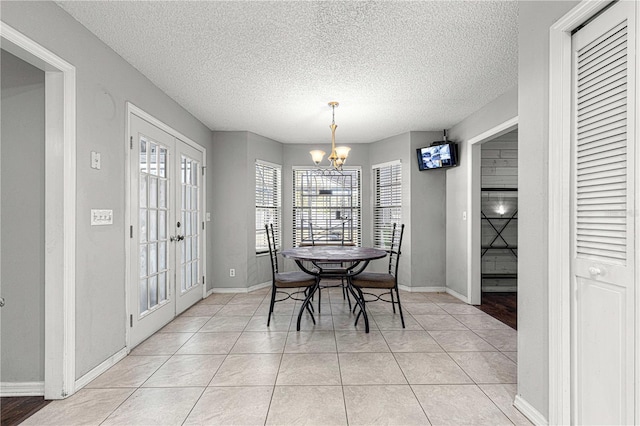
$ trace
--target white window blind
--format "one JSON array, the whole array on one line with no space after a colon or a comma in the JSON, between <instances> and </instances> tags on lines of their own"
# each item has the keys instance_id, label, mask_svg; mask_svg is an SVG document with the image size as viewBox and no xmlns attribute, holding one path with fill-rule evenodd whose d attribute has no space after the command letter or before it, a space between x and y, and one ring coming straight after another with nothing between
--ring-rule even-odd
<instances>
[{"instance_id":1,"label":"white window blind","mask_svg":"<svg viewBox=\"0 0 640 426\"><path fill-rule=\"evenodd\" d=\"M392 228L394 223L401 224L402 220L402 166L400 162L391 162L373 167L374 204L373 209L373 235L374 247L386 249L390 248Z\"/></svg>"},{"instance_id":2,"label":"white window blind","mask_svg":"<svg viewBox=\"0 0 640 426\"><path fill-rule=\"evenodd\" d=\"M626 20L577 52L577 89L576 110L577 154L576 167L577 193L576 198L577 206L576 235L577 255L586 257L626 262L627 199L627 26Z\"/></svg>"},{"instance_id":3,"label":"white window blind","mask_svg":"<svg viewBox=\"0 0 640 426\"><path fill-rule=\"evenodd\" d=\"M322 171L306 168L293 168L293 246L330 244L361 245L361 168L345 168L342 173Z\"/></svg>"},{"instance_id":4,"label":"white window blind","mask_svg":"<svg viewBox=\"0 0 640 426\"><path fill-rule=\"evenodd\" d=\"M269 251L265 225L268 224L273 224L276 248L280 248L280 229L281 207L281 166L260 161L256 161L255 167L256 207L256 253L264 253Z\"/></svg>"}]
</instances>

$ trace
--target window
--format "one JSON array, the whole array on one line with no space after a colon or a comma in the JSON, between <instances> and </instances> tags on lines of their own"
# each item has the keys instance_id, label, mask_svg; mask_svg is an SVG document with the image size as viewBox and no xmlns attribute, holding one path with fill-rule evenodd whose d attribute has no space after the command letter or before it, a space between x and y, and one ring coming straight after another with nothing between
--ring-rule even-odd
<instances>
[{"instance_id":1,"label":"window","mask_svg":"<svg viewBox=\"0 0 640 426\"><path fill-rule=\"evenodd\" d=\"M345 168L342 173L324 171L306 168L294 168L293 173L293 246L307 245L336 244L361 245L361 168Z\"/></svg>"},{"instance_id":2,"label":"window","mask_svg":"<svg viewBox=\"0 0 640 426\"><path fill-rule=\"evenodd\" d=\"M281 166L257 160L255 180L256 184L256 254L265 253L269 251L265 228L265 224L273 224L274 234L276 244L276 248L280 248L280 228L281 206Z\"/></svg>"},{"instance_id":3,"label":"window","mask_svg":"<svg viewBox=\"0 0 640 426\"><path fill-rule=\"evenodd\" d=\"M373 166L374 192L373 221L373 235L374 247L386 249L390 248L392 227L394 222L400 225L402 218L402 170L400 161L392 162Z\"/></svg>"}]
</instances>

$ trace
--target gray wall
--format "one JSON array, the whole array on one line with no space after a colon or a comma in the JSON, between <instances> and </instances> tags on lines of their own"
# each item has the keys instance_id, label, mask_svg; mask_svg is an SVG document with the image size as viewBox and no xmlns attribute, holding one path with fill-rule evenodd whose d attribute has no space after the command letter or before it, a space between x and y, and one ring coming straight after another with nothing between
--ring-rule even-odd
<instances>
[{"instance_id":1,"label":"gray wall","mask_svg":"<svg viewBox=\"0 0 640 426\"><path fill-rule=\"evenodd\" d=\"M207 289L245 289L271 280L271 268L268 256L262 255L257 256L255 252L255 163L256 159L282 165L283 161L283 144L250 132L221 132L213 132L212 148L209 154L212 165L209 169L207 209L211 212L212 220L209 224L210 239L208 249L208 270ZM230 277L228 271L236 268L236 277Z\"/></svg>"},{"instance_id":2,"label":"gray wall","mask_svg":"<svg viewBox=\"0 0 640 426\"><path fill-rule=\"evenodd\" d=\"M459 166L446 171L447 175L446 180L446 235L447 239L446 254L446 286L463 296L467 296L468 269L467 246L469 237L467 227L467 220L463 218L463 212L469 213L470 207L468 203L467 196L469 181L471 148L468 141L472 138L518 115L518 87L514 87L481 109L454 126L449 131L449 139L460 143L459 149L460 153Z\"/></svg>"},{"instance_id":3,"label":"gray wall","mask_svg":"<svg viewBox=\"0 0 640 426\"><path fill-rule=\"evenodd\" d=\"M256 255L255 248L255 225L256 221L255 214L255 193L256 195L255 164L256 160L261 160L276 164L282 165L283 159L283 153L285 146L280 143L254 133L249 132L248 137L247 176L248 182L248 186L246 190L248 195L247 204L250 208L247 209L247 229L252 230L247 237L247 256L248 262L247 281L247 285L251 286L267 282L271 282L271 265L268 255ZM281 194L281 198L290 197L290 194ZM283 231L292 228L289 226L282 226Z\"/></svg>"},{"instance_id":4,"label":"gray wall","mask_svg":"<svg viewBox=\"0 0 640 426\"><path fill-rule=\"evenodd\" d=\"M518 393L539 412L548 417L548 266L547 262L548 242L548 125L549 27L578 3L577 1L520 2L519 18L519 86L518 90L519 126L519 195L520 213L519 217L518 316L518 375L519 379Z\"/></svg>"},{"instance_id":5,"label":"gray wall","mask_svg":"<svg viewBox=\"0 0 640 426\"><path fill-rule=\"evenodd\" d=\"M3 50L0 61L1 91L1 172L1 238L1 294L6 300L6 305L0 311L1 325L0 382L38 382L44 380L44 205L45 183L44 173L45 159L45 95L44 72Z\"/></svg>"},{"instance_id":6,"label":"gray wall","mask_svg":"<svg viewBox=\"0 0 640 426\"><path fill-rule=\"evenodd\" d=\"M411 187L410 194L411 224L411 255L412 287L445 287L446 281L446 248L447 244L446 231L446 190L447 170L418 171L416 150L442 139L440 132L411 132L410 146L406 166L409 170Z\"/></svg>"},{"instance_id":7,"label":"gray wall","mask_svg":"<svg viewBox=\"0 0 640 426\"><path fill-rule=\"evenodd\" d=\"M209 224L210 246L208 253L208 273L212 288L245 288L247 281L247 246L248 236L254 232L255 225L251 224L247 230L247 210L250 205L247 201L249 184L247 155L248 151L248 132L214 132L211 153L214 161L209 168L209 172L207 209L211 212L212 220ZM236 269L236 276L232 278L228 275L231 268ZM251 193L255 195L255 189Z\"/></svg>"},{"instance_id":8,"label":"gray wall","mask_svg":"<svg viewBox=\"0 0 640 426\"><path fill-rule=\"evenodd\" d=\"M130 101L196 142L208 148L211 141L211 131L203 125L53 2L2 2L0 11L3 21L59 56L76 67L77 137L76 314L76 376L80 377L125 346L125 256L124 252L125 192L125 157L127 146L125 142L125 102ZM114 222L112 226L90 227L90 208L114 209ZM90 151L99 151L102 155L102 167L99 171L90 168Z\"/></svg>"}]
</instances>

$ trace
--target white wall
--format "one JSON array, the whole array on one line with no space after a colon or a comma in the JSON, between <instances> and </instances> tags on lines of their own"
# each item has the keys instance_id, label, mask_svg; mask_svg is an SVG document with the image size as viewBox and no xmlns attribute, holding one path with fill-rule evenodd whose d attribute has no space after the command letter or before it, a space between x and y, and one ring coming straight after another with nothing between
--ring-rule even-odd
<instances>
[{"instance_id":1,"label":"white wall","mask_svg":"<svg viewBox=\"0 0 640 426\"><path fill-rule=\"evenodd\" d=\"M468 264L467 251L469 240L467 220L471 219L468 214L470 210L467 197L471 164L470 158L472 150L468 142L471 138L477 136L518 115L518 87L513 87L496 99L451 128L449 132L449 139L459 143L459 166L446 171L446 236L447 240L446 253L446 287L464 296L468 296ZM466 214L467 219L463 218L463 213Z\"/></svg>"},{"instance_id":2,"label":"white wall","mask_svg":"<svg viewBox=\"0 0 640 426\"><path fill-rule=\"evenodd\" d=\"M76 376L80 377L125 346L125 228L125 155L129 145L125 142L126 102L131 102L203 146L209 147L212 133L203 125L53 2L5 2L0 3L2 21L24 34L76 67L77 137L76 314ZM114 209L114 222L112 226L90 227L90 212L92 208ZM102 167L99 171L90 168L90 151L102 153Z\"/></svg>"},{"instance_id":3,"label":"white wall","mask_svg":"<svg viewBox=\"0 0 640 426\"><path fill-rule=\"evenodd\" d=\"M0 382L40 382L44 380L44 269L45 125L45 73L2 49L0 64L1 88L1 171L1 242L1 294L6 300L6 304L0 311L1 325Z\"/></svg>"},{"instance_id":4,"label":"white wall","mask_svg":"<svg viewBox=\"0 0 640 426\"><path fill-rule=\"evenodd\" d=\"M519 18L519 85L518 89L519 127L519 201L520 207L519 224L518 311L518 375L519 379L518 394L543 415L548 417L548 266L547 262L548 242L548 170L549 62L549 27L576 5L577 1L520 2Z\"/></svg>"}]
</instances>

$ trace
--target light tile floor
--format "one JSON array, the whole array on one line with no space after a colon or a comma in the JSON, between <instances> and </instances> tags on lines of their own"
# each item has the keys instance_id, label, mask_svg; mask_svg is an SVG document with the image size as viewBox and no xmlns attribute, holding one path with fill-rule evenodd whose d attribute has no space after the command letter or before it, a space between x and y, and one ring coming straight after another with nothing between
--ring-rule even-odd
<instances>
[{"instance_id":1,"label":"light tile floor","mask_svg":"<svg viewBox=\"0 0 640 426\"><path fill-rule=\"evenodd\" d=\"M266 326L269 303L269 289L265 289L247 294L214 294L191 308L136 348L125 358L70 398L52 402L26 421L24 425L123 425L300 424L337 425L410 424L468 425L530 424L526 418L512 406L516 391L517 332L479 310L443 293L401 293L407 328L402 329L399 314L393 314L390 304L379 302L369 304L371 332L364 334L362 321L355 328L354 319L340 289L323 289L321 312L316 325L304 314L300 333L295 330L299 303L291 300L277 303L270 327Z\"/></svg>"}]
</instances>

